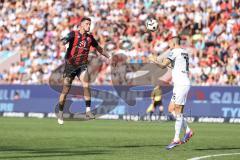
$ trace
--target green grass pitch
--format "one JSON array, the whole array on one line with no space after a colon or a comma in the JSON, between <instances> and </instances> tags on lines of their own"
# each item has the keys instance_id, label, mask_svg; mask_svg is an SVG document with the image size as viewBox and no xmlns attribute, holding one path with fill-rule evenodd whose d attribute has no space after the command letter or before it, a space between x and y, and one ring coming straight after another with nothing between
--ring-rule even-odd
<instances>
[{"instance_id":1,"label":"green grass pitch","mask_svg":"<svg viewBox=\"0 0 240 160\"><path fill-rule=\"evenodd\" d=\"M200 156L229 153L240 153L240 124L223 124L201 123L191 123L190 126L194 129L195 134L191 141L186 144L177 147L169 151L164 148L172 139L174 131L174 122L130 122L119 120L104 120L82 121L66 121L63 126L58 125L55 119L15 118L6 118L0 117L0 159L8 160L97 160L182 160ZM209 158L207 159L228 160L240 160L240 154L236 155L216 157Z\"/></svg>"}]
</instances>

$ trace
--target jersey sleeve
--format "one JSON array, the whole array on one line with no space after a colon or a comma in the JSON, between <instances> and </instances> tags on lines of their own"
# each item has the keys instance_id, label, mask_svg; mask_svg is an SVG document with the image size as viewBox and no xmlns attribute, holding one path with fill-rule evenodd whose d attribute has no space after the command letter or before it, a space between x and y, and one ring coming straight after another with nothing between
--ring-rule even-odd
<instances>
[{"instance_id":1,"label":"jersey sleeve","mask_svg":"<svg viewBox=\"0 0 240 160\"><path fill-rule=\"evenodd\" d=\"M64 45L68 43L72 40L74 39L74 33L75 35L74 31L71 31L71 32L67 34L68 35L60 40L63 41Z\"/></svg>"},{"instance_id":2,"label":"jersey sleeve","mask_svg":"<svg viewBox=\"0 0 240 160\"><path fill-rule=\"evenodd\" d=\"M96 40L93 36L91 36L92 40L92 42L91 46L95 48L98 46L98 42Z\"/></svg>"},{"instance_id":3,"label":"jersey sleeve","mask_svg":"<svg viewBox=\"0 0 240 160\"><path fill-rule=\"evenodd\" d=\"M172 51L168 54L168 57L166 57L172 61L174 61L176 57L176 52Z\"/></svg>"}]
</instances>

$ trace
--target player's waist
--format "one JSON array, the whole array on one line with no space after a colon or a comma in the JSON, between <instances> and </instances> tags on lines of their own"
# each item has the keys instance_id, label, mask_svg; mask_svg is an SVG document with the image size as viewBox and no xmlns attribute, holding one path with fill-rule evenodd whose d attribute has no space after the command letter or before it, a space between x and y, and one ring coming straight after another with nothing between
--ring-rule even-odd
<instances>
[{"instance_id":1,"label":"player's waist","mask_svg":"<svg viewBox=\"0 0 240 160\"><path fill-rule=\"evenodd\" d=\"M173 81L173 87L174 87L178 86L176 87L181 86L187 86L185 87L190 86L191 86L191 82L189 81Z\"/></svg>"},{"instance_id":2,"label":"player's waist","mask_svg":"<svg viewBox=\"0 0 240 160\"><path fill-rule=\"evenodd\" d=\"M77 59L88 58L88 53L80 52L82 53L75 53L77 54L69 52L68 51L66 58L69 59Z\"/></svg>"},{"instance_id":3,"label":"player's waist","mask_svg":"<svg viewBox=\"0 0 240 160\"><path fill-rule=\"evenodd\" d=\"M185 74L189 74L189 72L187 71L181 71L181 73Z\"/></svg>"},{"instance_id":4,"label":"player's waist","mask_svg":"<svg viewBox=\"0 0 240 160\"><path fill-rule=\"evenodd\" d=\"M159 97L155 97L154 100L155 101L159 101L163 98L160 96Z\"/></svg>"},{"instance_id":5,"label":"player's waist","mask_svg":"<svg viewBox=\"0 0 240 160\"><path fill-rule=\"evenodd\" d=\"M188 75L182 74L178 74L176 75L172 75L172 79L176 80L177 81L189 81L190 79Z\"/></svg>"},{"instance_id":6,"label":"player's waist","mask_svg":"<svg viewBox=\"0 0 240 160\"><path fill-rule=\"evenodd\" d=\"M190 85L191 83L189 78L187 77L183 78L177 77L173 77L173 79L172 79L174 86L175 84L178 85Z\"/></svg>"},{"instance_id":7,"label":"player's waist","mask_svg":"<svg viewBox=\"0 0 240 160\"><path fill-rule=\"evenodd\" d=\"M172 74L173 77L180 78L189 79L189 72L183 71L173 71Z\"/></svg>"},{"instance_id":8,"label":"player's waist","mask_svg":"<svg viewBox=\"0 0 240 160\"><path fill-rule=\"evenodd\" d=\"M189 74L189 71L178 69L180 70L172 70L172 73L179 74Z\"/></svg>"},{"instance_id":9,"label":"player's waist","mask_svg":"<svg viewBox=\"0 0 240 160\"><path fill-rule=\"evenodd\" d=\"M74 63L73 63L66 61L65 64L66 65L73 68L86 67L88 64L88 62Z\"/></svg>"}]
</instances>

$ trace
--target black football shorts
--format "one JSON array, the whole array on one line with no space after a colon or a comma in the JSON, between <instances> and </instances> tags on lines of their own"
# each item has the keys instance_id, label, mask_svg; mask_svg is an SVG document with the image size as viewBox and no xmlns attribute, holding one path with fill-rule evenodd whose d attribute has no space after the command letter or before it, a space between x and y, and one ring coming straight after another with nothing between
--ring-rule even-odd
<instances>
[{"instance_id":1,"label":"black football shorts","mask_svg":"<svg viewBox=\"0 0 240 160\"><path fill-rule=\"evenodd\" d=\"M153 103L154 107L154 108L158 106L161 106L162 105L162 101L161 100L159 101L154 101L154 105Z\"/></svg>"},{"instance_id":2,"label":"black football shorts","mask_svg":"<svg viewBox=\"0 0 240 160\"><path fill-rule=\"evenodd\" d=\"M69 77L74 79L76 75L78 78L82 72L86 70L87 70L87 64L75 66L76 65L67 64L66 62L65 67L63 74L64 79L65 77Z\"/></svg>"}]
</instances>

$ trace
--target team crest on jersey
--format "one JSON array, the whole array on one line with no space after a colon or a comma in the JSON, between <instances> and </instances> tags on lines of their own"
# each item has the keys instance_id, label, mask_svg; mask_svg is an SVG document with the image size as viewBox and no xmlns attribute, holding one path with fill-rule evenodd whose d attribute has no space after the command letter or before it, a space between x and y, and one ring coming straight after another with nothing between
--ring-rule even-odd
<instances>
[{"instance_id":1,"label":"team crest on jersey","mask_svg":"<svg viewBox=\"0 0 240 160\"><path fill-rule=\"evenodd\" d=\"M87 37L87 41L91 42L91 38L89 37Z\"/></svg>"},{"instance_id":2,"label":"team crest on jersey","mask_svg":"<svg viewBox=\"0 0 240 160\"><path fill-rule=\"evenodd\" d=\"M169 55L169 57L172 57L173 56L173 52L170 52Z\"/></svg>"},{"instance_id":3,"label":"team crest on jersey","mask_svg":"<svg viewBox=\"0 0 240 160\"><path fill-rule=\"evenodd\" d=\"M78 46L79 48L81 47L85 48L83 47L86 47L86 42L85 41L81 41Z\"/></svg>"}]
</instances>

